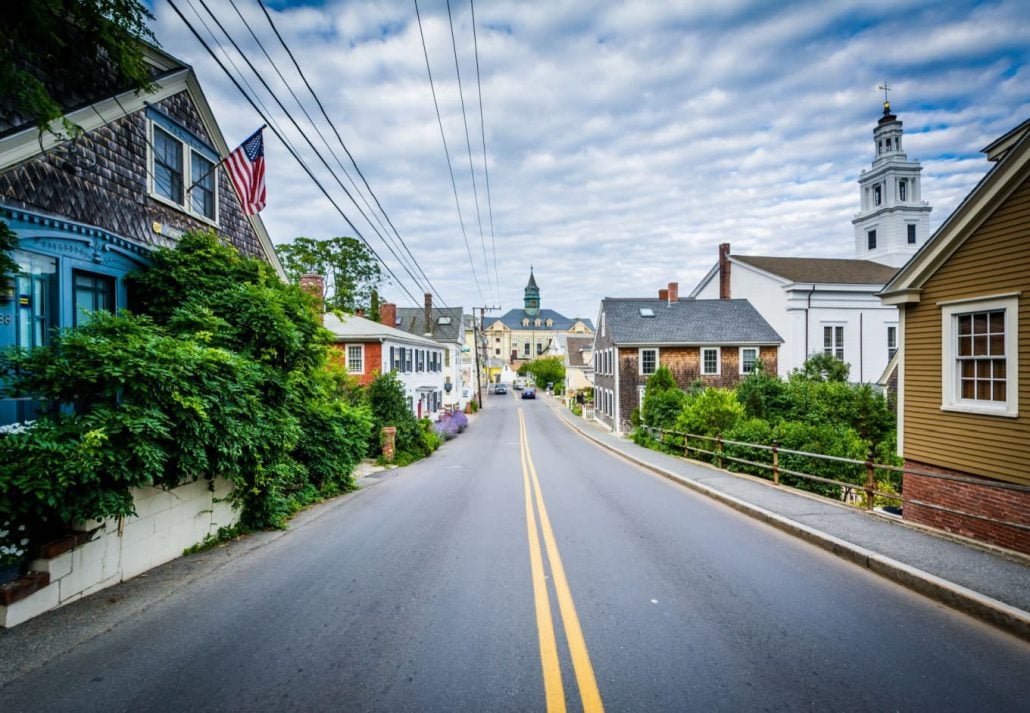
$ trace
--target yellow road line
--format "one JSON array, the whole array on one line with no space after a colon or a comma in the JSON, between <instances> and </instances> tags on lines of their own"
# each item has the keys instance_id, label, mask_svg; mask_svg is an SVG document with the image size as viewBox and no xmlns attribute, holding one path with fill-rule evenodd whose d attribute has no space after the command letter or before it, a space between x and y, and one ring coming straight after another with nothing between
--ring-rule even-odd
<instances>
[{"instance_id":1,"label":"yellow road line","mask_svg":"<svg viewBox=\"0 0 1030 713\"><path fill-rule=\"evenodd\" d=\"M528 465L528 444L521 421L522 415L520 408L520 452L522 464L530 558L537 626L545 691L546 709L549 713L565 713L566 709L563 684L554 631L550 602L546 584L542 554L532 503Z\"/></svg>"},{"instance_id":2,"label":"yellow road line","mask_svg":"<svg viewBox=\"0 0 1030 713\"><path fill-rule=\"evenodd\" d=\"M544 502L538 476L530 452L523 411L519 407L520 435L523 446L523 465L524 483L528 489L529 481L526 477L526 465L530 474L545 544L570 653L583 707L584 713L603 713L603 706L587 648L552 528ZM527 489L526 499L528 508L529 493ZM532 517L531 508L526 514ZM530 538L535 539L535 531ZM549 631L553 640L553 630Z\"/></svg>"}]
</instances>

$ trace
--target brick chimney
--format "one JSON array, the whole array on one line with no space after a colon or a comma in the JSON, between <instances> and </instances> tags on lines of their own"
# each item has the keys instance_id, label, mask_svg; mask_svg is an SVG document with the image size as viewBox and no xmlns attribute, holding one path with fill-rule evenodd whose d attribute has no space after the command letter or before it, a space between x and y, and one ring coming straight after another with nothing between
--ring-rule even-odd
<instances>
[{"instance_id":1,"label":"brick chimney","mask_svg":"<svg viewBox=\"0 0 1030 713\"><path fill-rule=\"evenodd\" d=\"M381 303L379 307L380 323L390 327L396 328L396 305L392 303Z\"/></svg>"},{"instance_id":2,"label":"brick chimney","mask_svg":"<svg viewBox=\"0 0 1030 713\"><path fill-rule=\"evenodd\" d=\"M310 273L300 276L299 285L302 290L316 300L316 313L321 324L323 322L324 314L324 279L322 275L314 273Z\"/></svg>"},{"instance_id":3,"label":"brick chimney","mask_svg":"<svg viewBox=\"0 0 1030 713\"><path fill-rule=\"evenodd\" d=\"M731 286L730 277L731 265L729 260L730 250L730 243L723 243L719 245L719 293L720 299L731 299Z\"/></svg>"},{"instance_id":4,"label":"brick chimney","mask_svg":"<svg viewBox=\"0 0 1030 713\"><path fill-rule=\"evenodd\" d=\"M659 299L663 301L668 301L668 289L659 289L658 294Z\"/></svg>"},{"instance_id":5,"label":"brick chimney","mask_svg":"<svg viewBox=\"0 0 1030 713\"><path fill-rule=\"evenodd\" d=\"M678 282L670 282L668 285L668 300L670 304L678 301Z\"/></svg>"},{"instance_id":6,"label":"brick chimney","mask_svg":"<svg viewBox=\"0 0 1030 713\"><path fill-rule=\"evenodd\" d=\"M425 330L424 332L425 336L432 336L433 332L432 313L432 293L424 293L424 310Z\"/></svg>"}]
</instances>

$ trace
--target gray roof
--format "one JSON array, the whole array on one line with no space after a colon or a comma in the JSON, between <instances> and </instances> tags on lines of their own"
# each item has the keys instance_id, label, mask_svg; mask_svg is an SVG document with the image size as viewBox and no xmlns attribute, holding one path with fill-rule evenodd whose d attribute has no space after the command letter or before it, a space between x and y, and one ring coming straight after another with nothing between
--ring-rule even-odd
<instances>
[{"instance_id":1,"label":"gray roof","mask_svg":"<svg viewBox=\"0 0 1030 713\"><path fill-rule=\"evenodd\" d=\"M779 276L792 282L831 284L886 284L897 272L898 268L885 265L868 260L850 259L776 257L731 255L731 260L743 263Z\"/></svg>"},{"instance_id":2,"label":"gray roof","mask_svg":"<svg viewBox=\"0 0 1030 713\"><path fill-rule=\"evenodd\" d=\"M445 308L431 307L431 319L433 323L430 338L438 342L464 342L463 309L459 307ZM418 336L426 336L425 319L425 308L403 308L397 307L396 312L398 320L397 328ZM449 324L440 324L441 318L446 322L449 318Z\"/></svg>"},{"instance_id":3,"label":"gray roof","mask_svg":"<svg viewBox=\"0 0 1030 713\"><path fill-rule=\"evenodd\" d=\"M567 361L570 366L586 366L583 357L585 351L591 351L593 343L593 337L574 337L570 336L566 338Z\"/></svg>"},{"instance_id":4,"label":"gray roof","mask_svg":"<svg viewBox=\"0 0 1030 713\"><path fill-rule=\"evenodd\" d=\"M512 309L500 317L488 320L488 325L500 320L507 328L515 330L523 330L528 328L522 325L522 319L530 319L530 328L539 331L569 331L577 321L583 322L589 329L594 330L591 320L584 318L568 318L561 314L549 309L540 309L538 315L530 315L523 309ZM539 327L533 326L538 317L542 323ZM547 319L552 319L552 327L546 326Z\"/></svg>"},{"instance_id":5,"label":"gray roof","mask_svg":"<svg viewBox=\"0 0 1030 713\"><path fill-rule=\"evenodd\" d=\"M344 314L343 320L332 313L325 313L322 324L335 336L335 341L343 343L368 342L382 341L386 339L423 346L441 347L438 343L420 335L416 335L352 314Z\"/></svg>"},{"instance_id":6,"label":"gray roof","mask_svg":"<svg viewBox=\"0 0 1030 713\"><path fill-rule=\"evenodd\" d=\"M767 345L783 343L783 339L746 299L721 300L717 299L685 299L670 303L657 298L604 298L602 305L607 328L615 343L621 345L643 344L668 345ZM641 315L641 309L650 309L655 316L647 317Z\"/></svg>"}]
</instances>

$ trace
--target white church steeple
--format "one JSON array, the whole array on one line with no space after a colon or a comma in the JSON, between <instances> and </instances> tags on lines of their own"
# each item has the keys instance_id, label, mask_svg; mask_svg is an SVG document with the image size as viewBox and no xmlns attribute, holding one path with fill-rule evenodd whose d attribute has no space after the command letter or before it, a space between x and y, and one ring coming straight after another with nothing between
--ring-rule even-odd
<instances>
[{"instance_id":1,"label":"white church steeple","mask_svg":"<svg viewBox=\"0 0 1030 713\"><path fill-rule=\"evenodd\" d=\"M902 122L891 112L887 94L889 88L885 83L881 88L884 92L883 114L873 131L875 154L871 169L863 171L859 179L860 195L860 210L852 221L855 227L855 257L900 268L929 238L929 214L932 209L927 202L921 201L921 164L917 161L909 161L902 147Z\"/></svg>"}]
</instances>

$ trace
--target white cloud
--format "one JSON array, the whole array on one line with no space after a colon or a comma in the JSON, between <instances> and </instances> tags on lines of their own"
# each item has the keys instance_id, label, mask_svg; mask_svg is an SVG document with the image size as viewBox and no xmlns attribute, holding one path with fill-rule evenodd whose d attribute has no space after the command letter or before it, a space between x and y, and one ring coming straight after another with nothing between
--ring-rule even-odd
<instances>
[{"instance_id":1,"label":"white cloud","mask_svg":"<svg viewBox=\"0 0 1030 713\"><path fill-rule=\"evenodd\" d=\"M475 5L501 305L519 307L530 264L534 265L545 308L593 318L601 296L650 294L674 280L686 294L714 263L719 242L732 242L734 253L847 256L853 251L858 174L872 162L872 129L879 115L878 85L890 81L892 106L906 125L906 152L924 163L923 197L933 205L932 226L940 224L989 168L977 151L1030 114L1026 35L1030 6L1014 0L969 7L926 0L773 3L761 2L525 2L512 0ZM469 6L451 3L482 215L477 220L446 8L439 2L418 2L469 244L462 237L412 2L336 0L273 10L276 22L392 220L448 305L493 304L493 255L484 260L478 220L490 245ZM273 135L268 136L269 204L262 216L275 242L352 233ZM243 138L261 122L162 0L156 4L156 35L166 50L194 65L230 143ZM420 291L322 168L313 169L419 302ZM296 91L304 89L254 3L239 5ZM227 3L209 3L271 82L275 75ZM478 294L468 265L470 252L487 295ZM405 305L409 299L395 286L386 295Z\"/></svg>"}]
</instances>

